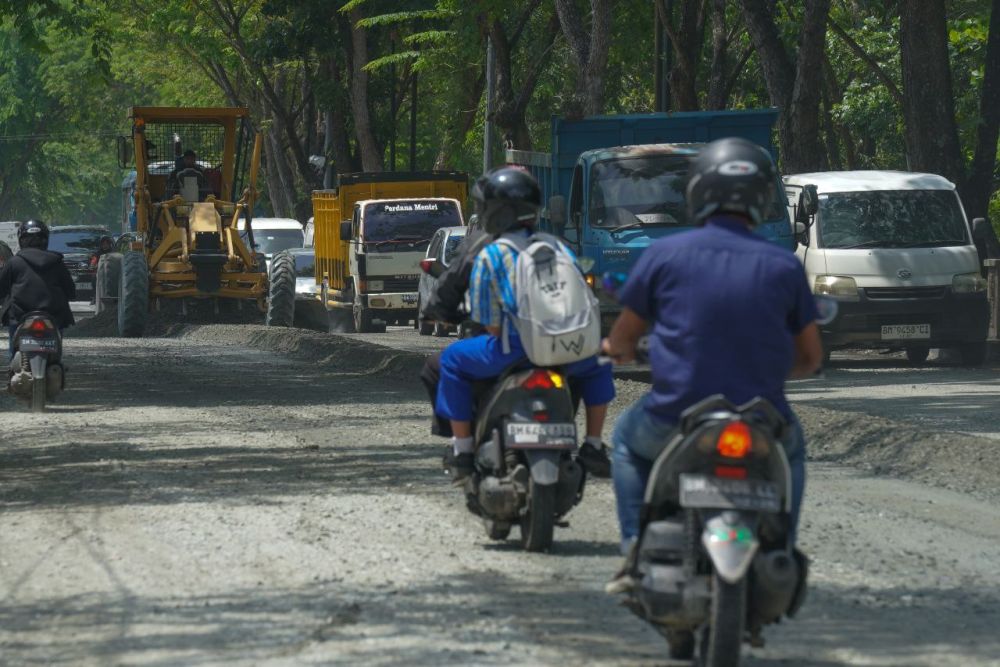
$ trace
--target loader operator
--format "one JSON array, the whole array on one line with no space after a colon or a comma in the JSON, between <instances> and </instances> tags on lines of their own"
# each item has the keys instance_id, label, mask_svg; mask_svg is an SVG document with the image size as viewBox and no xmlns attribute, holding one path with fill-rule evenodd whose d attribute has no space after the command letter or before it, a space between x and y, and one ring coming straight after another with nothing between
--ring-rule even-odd
<instances>
[{"instance_id":1,"label":"loader operator","mask_svg":"<svg viewBox=\"0 0 1000 667\"><path fill-rule=\"evenodd\" d=\"M452 436L452 453L445 457L445 465L457 484L473 472L474 443L471 428L473 406L472 385L474 381L499 376L507 367L526 357L518 341L515 349L504 353L498 334L504 312L513 312L513 305L505 301L513 291L513 266L516 256L509 246L495 245L499 252L489 253L490 243L477 243L473 246L482 249L475 257L471 273L472 318L485 326L489 334L455 342L443 351L440 358L440 378L437 384L435 414L450 421ZM537 181L528 173L517 168L501 167L486 174L477 181L472 194L483 230L493 239L508 233L531 233L542 201ZM595 357L569 365L566 370L572 382L576 384L585 404L587 436L577 455L581 463L593 476L610 477L610 464L601 437L607 406L615 395L610 367L598 364ZM452 265L464 264L462 260L455 260Z\"/></svg>"},{"instance_id":2,"label":"loader operator","mask_svg":"<svg viewBox=\"0 0 1000 667\"><path fill-rule=\"evenodd\" d=\"M60 253L48 251L49 230L46 224L39 220L28 220L18 228L19 252L5 263L0 273L0 301L3 305L0 320L9 329L9 358L13 358L15 332L22 318L33 311L43 311L50 315L60 330L72 325L75 321L68 302L76 298L75 285Z\"/></svg>"},{"instance_id":3,"label":"loader operator","mask_svg":"<svg viewBox=\"0 0 1000 667\"><path fill-rule=\"evenodd\" d=\"M208 180L203 168L198 164L196 151L189 149L184 152L180 162L167 178L167 199L181 192L183 185L181 179L190 176L196 176L199 194L199 200L203 200L210 191Z\"/></svg>"}]
</instances>

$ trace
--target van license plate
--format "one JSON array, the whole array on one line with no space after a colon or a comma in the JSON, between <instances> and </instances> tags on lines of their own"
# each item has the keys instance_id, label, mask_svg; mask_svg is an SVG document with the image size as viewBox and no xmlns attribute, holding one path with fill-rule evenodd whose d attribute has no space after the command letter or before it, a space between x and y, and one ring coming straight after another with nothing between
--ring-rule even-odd
<instances>
[{"instance_id":1,"label":"van license plate","mask_svg":"<svg viewBox=\"0 0 1000 667\"><path fill-rule=\"evenodd\" d=\"M706 475L682 474L680 478L680 503L682 507L725 509L766 512L778 512L781 508L781 501L778 485L765 480L741 480L711 477Z\"/></svg>"},{"instance_id":2,"label":"van license plate","mask_svg":"<svg viewBox=\"0 0 1000 667\"><path fill-rule=\"evenodd\" d=\"M931 335L931 329L930 324L904 324L900 325L883 325L881 328L881 340L887 340L920 339L930 339Z\"/></svg>"},{"instance_id":3,"label":"van license plate","mask_svg":"<svg viewBox=\"0 0 1000 667\"><path fill-rule=\"evenodd\" d=\"M572 423L508 423L506 427L506 446L512 449L529 448L572 449L576 447L576 426Z\"/></svg>"}]
</instances>

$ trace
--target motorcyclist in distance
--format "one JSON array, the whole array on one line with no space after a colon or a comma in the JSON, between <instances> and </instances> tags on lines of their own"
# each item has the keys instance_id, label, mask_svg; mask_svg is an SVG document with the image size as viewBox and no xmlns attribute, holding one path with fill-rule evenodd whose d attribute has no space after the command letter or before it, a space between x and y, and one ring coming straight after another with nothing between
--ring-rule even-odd
<instances>
[{"instance_id":1,"label":"motorcyclist in distance","mask_svg":"<svg viewBox=\"0 0 1000 667\"><path fill-rule=\"evenodd\" d=\"M9 330L9 356L14 357L14 334L24 315L34 311L47 312L61 331L75 322L69 303L77 295L71 275L63 262L62 254L48 250L49 227L41 220L28 220L18 228L18 240L20 247L18 253L5 263L0 273L0 309L0 320Z\"/></svg>"}]
</instances>

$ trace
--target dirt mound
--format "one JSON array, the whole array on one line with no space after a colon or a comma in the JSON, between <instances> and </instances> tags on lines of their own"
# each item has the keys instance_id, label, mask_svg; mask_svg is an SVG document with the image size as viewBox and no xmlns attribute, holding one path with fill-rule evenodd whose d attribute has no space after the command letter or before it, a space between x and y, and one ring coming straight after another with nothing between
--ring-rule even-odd
<instances>
[{"instance_id":1,"label":"dirt mound","mask_svg":"<svg viewBox=\"0 0 1000 667\"><path fill-rule=\"evenodd\" d=\"M997 441L962 433L920 430L902 422L858 413L837 411L797 404L796 409L806 433L810 460L838 463L856 467L878 476L898 477L923 482L934 486L994 499L998 494L996 481L1000 476L1000 445Z\"/></svg>"},{"instance_id":2,"label":"dirt mound","mask_svg":"<svg viewBox=\"0 0 1000 667\"><path fill-rule=\"evenodd\" d=\"M241 310L228 304L217 313L210 302L196 302L189 304L186 314L174 306L167 310L151 312L147 324L146 337L161 337L170 335L172 330L179 326L192 325L231 324L263 324L263 315L253 306L246 306ZM70 338L118 337L117 318L117 311L112 309L86 319L67 330L66 336Z\"/></svg>"}]
</instances>

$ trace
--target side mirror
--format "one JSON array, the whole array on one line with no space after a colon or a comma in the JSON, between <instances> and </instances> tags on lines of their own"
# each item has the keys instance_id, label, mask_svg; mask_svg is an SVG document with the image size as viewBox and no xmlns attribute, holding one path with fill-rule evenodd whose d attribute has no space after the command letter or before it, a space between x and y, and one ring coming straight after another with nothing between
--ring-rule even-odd
<instances>
[{"instance_id":1,"label":"side mirror","mask_svg":"<svg viewBox=\"0 0 1000 667\"><path fill-rule=\"evenodd\" d=\"M812 217L818 213L819 200L817 186L810 184L803 187L800 197L798 210L802 212L797 214L797 218L803 215Z\"/></svg>"},{"instance_id":2,"label":"side mirror","mask_svg":"<svg viewBox=\"0 0 1000 667\"><path fill-rule=\"evenodd\" d=\"M555 230L561 235L566 225L566 199L561 195L554 195L549 199L548 208L548 212L549 218Z\"/></svg>"},{"instance_id":3,"label":"side mirror","mask_svg":"<svg viewBox=\"0 0 1000 667\"><path fill-rule=\"evenodd\" d=\"M132 144L126 136L117 136L117 156L119 167L123 169L127 169L131 165L133 158Z\"/></svg>"},{"instance_id":4,"label":"side mirror","mask_svg":"<svg viewBox=\"0 0 1000 667\"><path fill-rule=\"evenodd\" d=\"M809 245L809 227L807 223L798 220L793 223L795 241L800 245L807 246Z\"/></svg>"},{"instance_id":5,"label":"side mirror","mask_svg":"<svg viewBox=\"0 0 1000 667\"><path fill-rule=\"evenodd\" d=\"M987 230L989 223L986 218L978 217L980 218L974 218L972 222L972 233L974 238L981 238L982 236Z\"/></svg>"},{"instance_id":6,"label":"side mirror","mask_svg":"<svg viewBox=\"0 0 1000 667\"><path fill-rule=\"evenodd\" d=\"M348 241L352 240L352 221L348 220L340 222L340 237L341 241Z\"/></svg>"}]
</instances>

